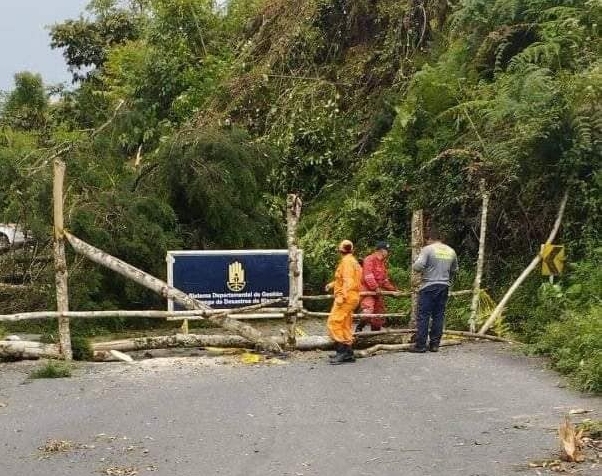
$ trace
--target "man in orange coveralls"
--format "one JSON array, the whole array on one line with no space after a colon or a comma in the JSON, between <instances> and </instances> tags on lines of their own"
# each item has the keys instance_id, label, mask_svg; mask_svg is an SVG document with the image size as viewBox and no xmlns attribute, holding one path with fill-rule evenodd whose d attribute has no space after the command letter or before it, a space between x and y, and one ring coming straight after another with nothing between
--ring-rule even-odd
<instances>
[{"instance_id":1,"label":"man in orange coveralls","mask_svg":"<svg viewBox=\"0 0 602 476\"><path fill-rule=\"evenodd\" d=\"M338 250L342 257L336 269L334 281L326 285L326 291L334 290L334 302L327 323L328 334L335 342L336 354L330 358L333 365L356 361L352 350L353 336L352 328L353 322L353 313L359 304L362 269L353 255L353 242L344 239L339 245Z\"/></svg>"},{"instance_id":2,"label":"man in orange coveralls","mask_svg":"<svg viewBox=\"0 0 602 476\"><path fill-rule=\"evenodd\" d=\"M376 244L375 251L364 259L362 266L363 269L361 287L361 291L370 291L380 293L381 290L396 291L397 289L389 280L386 262L390 248L389 244L383 241L380 241ZM363 296L361 300L362 316L355 330L357 332L361 332L366 324L370 323L372 332L380 330L385 321L382 317L370 317L370 314L385 314L384 299L382 295L378 294L374 296Z\"/></svg>"}]
</instances>

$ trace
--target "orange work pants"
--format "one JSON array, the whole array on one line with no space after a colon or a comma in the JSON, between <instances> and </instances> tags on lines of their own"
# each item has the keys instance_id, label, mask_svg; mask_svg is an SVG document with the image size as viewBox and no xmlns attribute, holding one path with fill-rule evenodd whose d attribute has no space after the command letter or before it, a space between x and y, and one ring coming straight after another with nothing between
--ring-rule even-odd
<instances>
[{"instance_id":1,"label":"orange work pants","mask_svg":"<svg viewBox=\"0 0 602 476\"><path fill-rule=\"evenodd\" d=\"M335 341L347 345L352 345L353 341L353 333L352 329L353 323L353 313L359 303L359 296L355 299L348 300L341 304L334 303L327 321L327 327L329 336Z\"/></svg>"}]
</instances>

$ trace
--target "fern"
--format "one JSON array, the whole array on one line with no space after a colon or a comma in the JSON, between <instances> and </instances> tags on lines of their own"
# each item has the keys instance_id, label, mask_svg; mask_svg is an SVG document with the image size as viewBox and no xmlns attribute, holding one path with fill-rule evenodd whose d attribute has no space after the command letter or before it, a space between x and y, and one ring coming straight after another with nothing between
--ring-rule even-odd
<instances>
[{"instance_id":1,"label":"fern","mask_svg":"<svg viewBox=\"0 0 602 476\"><path fill-rule=\"evenodd\" d=\"M477 312L475 320L478 329L482 326L492 313L497 304L485 290L481 289L479 293L479 298ZM503 312L494 322L491 328L495 335L500 336L507 336L510 332L510 326L504 322Z\"/></svg>"}]
</instances>

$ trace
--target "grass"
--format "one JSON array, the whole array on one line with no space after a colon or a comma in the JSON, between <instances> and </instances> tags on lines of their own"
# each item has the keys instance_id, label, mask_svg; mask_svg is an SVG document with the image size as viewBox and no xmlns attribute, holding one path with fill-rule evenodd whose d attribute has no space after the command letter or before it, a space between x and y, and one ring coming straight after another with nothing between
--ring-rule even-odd
<instances>
[{"instance_id":1,"label":"grass","mask_svg":"<svg viewBox=\"0 0 602 476\"><path fill-rule=\"evenodd\" d=\"M48 360L44 366L37 369L33 371L29 376L31 379L54 378L62 378L71 377L72 373L71 365L65 362L60 362Z\"/></svg>"}]
</instances>

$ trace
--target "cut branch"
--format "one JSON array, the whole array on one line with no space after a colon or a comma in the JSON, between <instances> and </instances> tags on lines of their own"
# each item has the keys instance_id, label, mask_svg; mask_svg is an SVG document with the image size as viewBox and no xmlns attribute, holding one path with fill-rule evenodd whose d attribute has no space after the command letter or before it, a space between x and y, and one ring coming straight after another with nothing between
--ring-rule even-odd
<instances>
[{"instance_id":1,"label":"cut branch","mask_svg":"<svg viewBox=\"0 0 602 476\"><path fill-rule=\"evenodd\" d=\"M406 343L404 344L378 344L366 349L357 351L356 350L355 354L360 357L368 357L380 351L406 351L415 346L413 343ZM459 341L446 341L444 340L440 342L440 347L459 345L462 343Z\"/></svg>"},{"instance_id":2,"label":"cut branch","mask_svg":"<svg viewBox=\"0 0 602 476\"><path fill-rule=\"evenodd\" d=\"M21 360L24 359L34 360L42 358L62 359L63 357L60 351L59 345L53 344L46 344L38 342L22 341L0 341L0 358L7 359Z\"/></svg>"}]
</instances>

